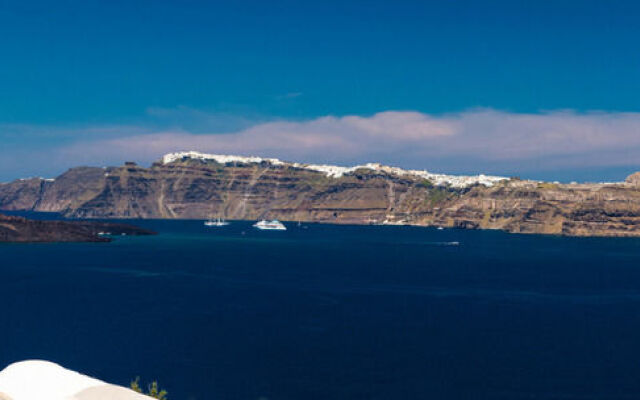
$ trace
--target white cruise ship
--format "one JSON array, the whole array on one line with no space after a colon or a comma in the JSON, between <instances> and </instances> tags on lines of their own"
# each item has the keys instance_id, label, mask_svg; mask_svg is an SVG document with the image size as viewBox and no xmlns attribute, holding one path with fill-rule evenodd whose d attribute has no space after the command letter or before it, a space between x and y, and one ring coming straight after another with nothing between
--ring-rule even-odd
<instances>
[{"instance_id":1,"label":"white cruise ship","mask_svg":"<svg viewBox=\"0 0 640 400\"><path fill-rule=\"evenodd\" d=\"M280 221L276 220L269 221L265 220L260 220L262 221L259 221L253 225L254 227L263 230L278 230L282 231L286 230L286 227Z\"/></svg>"}]
</instances>

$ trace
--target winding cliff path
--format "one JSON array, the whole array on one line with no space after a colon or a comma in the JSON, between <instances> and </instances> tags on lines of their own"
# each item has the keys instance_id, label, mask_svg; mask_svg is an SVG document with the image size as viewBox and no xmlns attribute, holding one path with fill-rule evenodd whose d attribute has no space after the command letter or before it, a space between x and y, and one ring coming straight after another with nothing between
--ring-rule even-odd
<instances>
[{"instance_id":1,"label":"winding cliff path","mask_svg":"<svg viewBox=\"0 0 640 400\"><path fill-rule=\"evenodd\" d=\"M169 206L165 204L165 189L166 185L165 181L162 181L158 198L157 202L158 210L163 218L171 217L172 219L177 217L175 213Z\"/></svg>"},{"instance_id":2,"label":"winding cliff path","mask_svg":"<svg viewBox=\"0 0 640 400\"><path fill-rule=\"evenodd\" d=\"M389 203L386 211L387 213L388 214L393 211L395 204L395 193L394 182L390 181L388 183L388 189L387 193L388 201Z\"/></svg>"},{"instance_id":3,"label":"winding cliff path","mask_svg":"<svg viewBox=\"0 0 640 400\"><path fill-rule=\"evenodd\" d=\"M251 195L249 192L256 185L259 180L269 169L268 167L261 170L258 169L257 173L252 176L243 193L243 196L241 201L236 208L236 214L239 210L241 212L240 217L243 218L246 216L246 205L247 201Z\"/></svg>"}]
</instances>

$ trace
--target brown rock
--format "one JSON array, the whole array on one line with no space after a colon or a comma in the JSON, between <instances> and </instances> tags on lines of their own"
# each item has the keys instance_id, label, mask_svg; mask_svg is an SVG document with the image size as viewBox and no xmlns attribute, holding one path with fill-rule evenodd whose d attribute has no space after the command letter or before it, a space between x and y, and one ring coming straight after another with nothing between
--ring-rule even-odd
<instances>
[{"instance_id":1,"label":"brown rock","mask_svg":"<svg viewBox=\"0 0 640 400\"><path fill-rule=\"evenodd\" d=\"M625 182L631 184L638 186L640 186L640 172L637 172L630 175L626 178Z\"/></svg>"},{"instance_id":2,"label":"brown rock","mask_svg":"<svg viewBox=\"0 0 640 400\"><path fill-rule=\"evenodd\" d=\"M116 224L93 221L48 221L32 220L20 217L11 216L7 216L0 214L0 242L108 242L112 239L99 233L109 233L115 235L142 235L153 234L154 232L124 224Z\"/></svg>"}]
</instances>

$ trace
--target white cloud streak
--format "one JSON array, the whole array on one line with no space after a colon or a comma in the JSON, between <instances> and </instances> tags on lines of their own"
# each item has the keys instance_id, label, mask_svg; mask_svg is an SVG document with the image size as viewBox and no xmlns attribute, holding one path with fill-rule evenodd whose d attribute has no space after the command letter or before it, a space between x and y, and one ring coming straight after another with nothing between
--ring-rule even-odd
<instances>
[{"instance_id":1,"label":"white cloud streak","mask_svg":"<svg viewBox=\"0 0 640 400\"><path fill-rule=\"evenodd\" d=\"M194 111L189 109L181 125L178 111L172 112L172 126L160 129L156 120L153 129L143 125L125 128L131 134L99 135L100 127L91 127L92 136L82 135L77 142L54 149L58 160L67 160L68 164L119 162L126 159L145 161L157 160L164 153L183 150L274 157L294 161L345 163L379 161L405 167L431 169L444 172L456 172L460 170L499 173L499 168L514 171L524 168L553 169L640 165L640 113L552 111L535 114L512 113L488 109L479 109L456 113L435 115L406 111L388 111L369 116L327 116L304 121L281 120L259 123L234 132L209 131L200 125L197 134L186 128ZM199 120L208 120L199 114Z\"/></svg>"}]
</instances>

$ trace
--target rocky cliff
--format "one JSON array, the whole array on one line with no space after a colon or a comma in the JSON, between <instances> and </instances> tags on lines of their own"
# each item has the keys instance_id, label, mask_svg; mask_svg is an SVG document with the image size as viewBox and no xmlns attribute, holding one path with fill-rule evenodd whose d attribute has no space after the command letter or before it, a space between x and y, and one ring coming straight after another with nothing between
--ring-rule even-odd
<instances>
[{"instance_id":1,"label":"rocky cliff","mask_svg":"<svg viewBox=\"0 0 640 400\"><path fill-rule=\"evenodd\" d=\"M640 236L640 186L636 174L624 182L609 184L559 184L484 176L463 177L432 174L425 171L410 171L374 164L345 168L331 166L290 163L269 159L208 155L191 152L170 154L148 168L129 163L121 167L98 168L73 168L54 180L33 179L16 181L0 185L0 209L60 212L70 218L206 218L211 216L235 219L277 218L284 220L364 224L374 223L428 225L465 228L500 229L511 232L557 234L583 236Z\"/></svg>"},{"instance_id":2,"label":"rocky cliff","mask_svg":"<svg viewBox=\"0 0 640 400\"><path fill-rule=\"evenodd\" d=\"M31 220L20 217L0 215L0 242L106 242L111 241L110 235L142 235L153 234L153 232L124 224L117 224L88 221L47 221Z\"/></svg>"}]
</instances>

